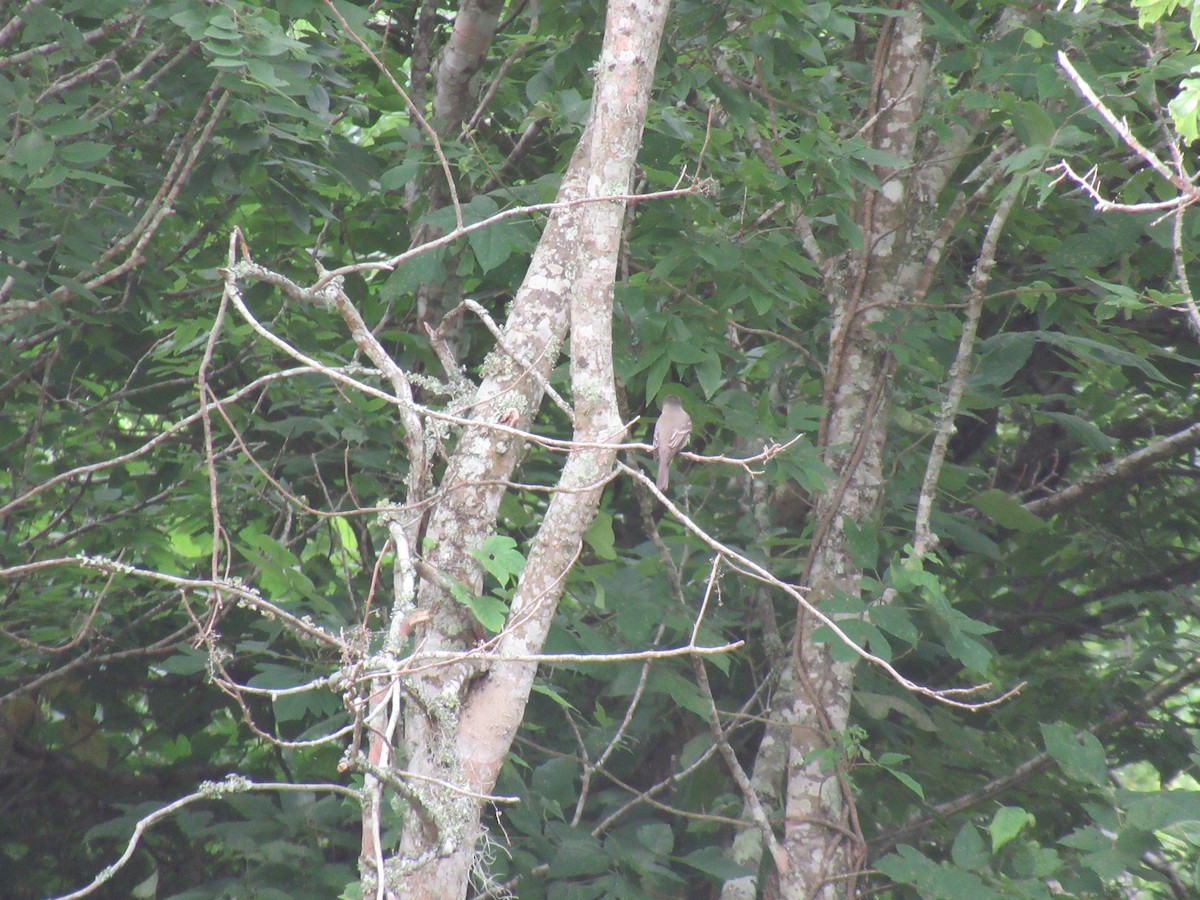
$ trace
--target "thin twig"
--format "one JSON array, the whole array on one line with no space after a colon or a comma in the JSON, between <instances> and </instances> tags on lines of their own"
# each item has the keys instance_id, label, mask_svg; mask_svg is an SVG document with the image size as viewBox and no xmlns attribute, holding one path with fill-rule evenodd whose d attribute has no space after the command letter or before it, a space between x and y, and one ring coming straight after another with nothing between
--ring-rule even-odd
<instances>
[{"instance_id":1,"label":"thin twig","mask_svg":"<svg viewBox=\"0 0 1200 900\"><path fill-rule=\"evenodd\" d=\"M153 825L180 810L198 801L218 799L231 794L251 792L331 792L341 794L357 801L361 800L361 793L350 788L332 783L301 784L287 783L255 783L238 776L230 775L225 781L203 783L199 790L162 807L139 819L122 855L98 874L90 884L76 891L58 896L53 900L73 900L87 896L107 882L129 862L142 837Z\"/></svg>"}]
</instances>

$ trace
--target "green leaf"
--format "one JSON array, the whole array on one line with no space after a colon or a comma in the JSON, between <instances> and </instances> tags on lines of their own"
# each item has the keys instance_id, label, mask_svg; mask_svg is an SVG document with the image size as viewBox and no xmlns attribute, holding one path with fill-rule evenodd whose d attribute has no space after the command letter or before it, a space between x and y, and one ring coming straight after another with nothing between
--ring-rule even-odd
<instances>
[{"instance_id":1,"label":"green leaf","mask_svg":"<svg viewBox=\"0 0 1200 900\"><path fill-rule=\"evenodd\" d=\"M30 181L27 187L32 191L41 191L56 187L66 181L71 171L60 165L52 165L42 174Z\"/></svg>"},{"instance_id":2,"label":"green leaf","mask_svg":"<svg viewBox=\"0 0 1200 900\"><path fill-rule=\"evenodd\" d=\"M246 559L254 563L260 570L259 584L269 598L278 602L291 609L295 609L300 600L307 600L324 613L335 614L334 606L318 594L316 587L306 573L303 564L285 545L253 526L242 531L240 537L242 542L238 548Z\"/></svg>"},{"instance_id":3,"label":"green leaf","mask_svg":"<svg viewBox=\"0 0 1200 900\"><path fill-rule=\"evenodd\" d=\"M1055 121L1041 104L1031 102L1021 102L1013 112L1014 131L1018 139L1027 146L1048 146L1052 143L1057 126Z\"/></svg>"},{"instance_id":4,"label":"green leaf","mask_svg":"<svg viewBox=\"0 0 1200 900\"><path fill-rule=\"evenodd\" d=\"M29 131L17 138L11 149L11 157L13 161L33 172L40 171L50 159L54 151L53 143L38 131Z\"/></svg>"},{"instance_id":5,"label":"green leaf","mask_svg":"<svg viewBox=\"0 0 1200 900\"><path fill-rule=\"evenodd\" d=\"M968 389L977 390L992 386L1004 386L1024 367L1037 343L1035 336L1029 332L1005 332L981 342L979 359L968 381Z\"/></svg>"},{"instance_id":6,"label":"green leaf","mask_svg":"<svg viewBox=\"0 0 1200 900\"><path fill-rule=\"evenodd\" d=\"M986 645L956 630L952 630L945 638L945 647L950 654L961 662L970 670L981 675L986 675L990 668L993 660L993 655Z\"/></svg>"},{"instance_id":7,"label":"green leaf","mask_svg":"<svg viewBox=\"0 0 1200 900\"><path fill-rule=\"evenodd\" d=\"M1166 383L1173 383L1158 368L1137 354L1100 341L1080 336L1056 332L1041 331L1037 333L1039 340L1059 347L1075 355L1083 361L1101 363L1133 368L1150 378Z\"/></svg>"},{"instance_id":8,"label":"green leaf","mask_svg":"<svg viewBox=\"0 0 1200 900\"><path fill-rule=\"evenodd\" d=\"M951 856L955 864L963 868L974 871L980 871L989 863L990 855L982 840L978 830L972 823L967 822L959 831L951 847Z\"/></svg>"},{"instance_id":9,"label":"green leaf","mask_svg":"<svg viewBox=\"0 0 1200 900\"><path fill-rule=\"evenodd\" d=\"M334 516L329 520L332 529L336 535L343 550L354 559L358 559L358 538L346 517L340 516Z\"/></svg>"},{"instance_id":10,"label":"green leaf","mask_svg":"<svg viewBox=\"0 0 1200 900\"><path fill-rule=\"evenodd\" d=\"M853 139L846 143L851 157L869 163L870 165L894 169L902 169L910 165L910 161L904 158L864 143L859 139Z\"/></svg>"},{"instance_id":11,"label":"green leaf","mask_svg":"<svg viewBox=\"0 0 1200 900\"><path fill-rule=\"evenodd\" d=\"M497 581L504 587L518 578L525 564L525 558L516 548L516 541L504 535L495 535L485 540L479 549L472 551L472 554Z\"/></svg>"},{"instance_id":12,"label":"green leaf","mask_svg":"<svg viewBox=\"0 0 1200 900\"><path fill-rule=\"evenodd\" d=\"M966 552L980 555L992 560L999 560L1002 556L1000 545L982 530L979 523L962 516L935 513L933 518L934 530L941 537Z\"/></svg>"},{"instance_id":13,"label":"green leaf","mask_svg":"<svg viewBox=\"0 0 1200 900\"><path fill-rule=\"evenodd\" d=\"M542 800L549 799L563 804L574 796L578 769L571 760L563 758L553 758L539 764L530 777L530 787L537 797ZM557 823L552 828L557 833L570 833L569 828Z\"/></svg>"},{"instance_id":14,"label":"green leaf","mask_svg":"<svg viewBox=\"0 0 1200 900\"><path fill-rule=\"evenodd\" d=\"M886 659L891 659L890 646L879 631L869 623L858 618L836 617L837 625L848 639L860 648L867 649ZM857 651L848 646L843 639L835 634L828 626L820 625L813 632L812 640L816 643L828 645L830 653L839 661L851 661L859 658Z\"/></svg>"},{"instance_id":15,"label":"green leaf","mask_svg":"<svg viewBox=\"0 0 1200 900\"><path fill-rule=\"evenodd\" d=\"M1042 530L1047 526L1043 520L1023 508L1019 500L998 488L990 488L976 494L970 501L972 505L1001 526L1025 533L1034 533Z\"/></svg>"},{"instance_id":16,"label":"green leaf","mask_svg":"<svg viewBox=\"0 0 1200 900\"><path fill-rule=\"evenodd\" d=\"M1120 791L1117 800L1125 806L1129 824L1145 831L1160 831L1185 822L1200 822L1200 791L1193 788L1183 787L1174 790L1152 791Z\"/></svg>"},{"instance_id":17,"label":"green leaf","mask_svg":"<svg viewBox=\"0 0 1200 900\"><path fill-rule=\"evenodd\" d=\"M395 190L405 186L416 177L420 167L420 161L415 158L408 158L400 165L390 168L380 176L380 189L387 191Z\"/></svg>"},{"instance_id":18,"label":"green leaf","mask_svg":"<svg viewBox=\"0 0 1200 900\"><path fill-rule=\"evenodd\" d=\"M1109 453L1117 447L1118 442L1104 433L1092 422L1079 416L1051 411L1038 413L1038 419L1042 418L1058 423L1072 439L1088 448L1101 453Z\"/></svg>"},{"instance_id":19,"label":"green leaf","mask_svg":"<svg viewBox=\"0 0 1200 900\"><path fill-rule=\"evenodd\" d=\"M184 645L175 647L175 652L169 657L159 662L158 666L165 672L178 675L194 675L208 671L209 657L206 651Z\"/></svg>"},{"instance_id":20,"label":"green leaf","mask_svg":"<svg viewBox=\"0 0 1200 900\"><path fill-rule=\"evenodd\" d=\"M717 392L724 382L720 356L713 351L704 356L694 368L695 375L704 393L705 397L711 399Z\"/></svg>"},{"instance_id":21,"label":"green leaf","mask_svg":"<svg viewBox=\"0 0 1200 900\"><path fill-rule=\"evenodd\" d=\"M1059 843L1067 847L1096 853L1108 849L1111 845L1112 841L1097 828L1089 826L1077 829L1061 839Z\"/></svg>"},{"instance_id":22,"label":"green leaf","mask_svg":"<svg viewBox=\"0 0 1200 900\"><path fill-rule=\"evenodd\" d=\"M680 858L681 862L721 881L728 881L753 874L754 870L730 860L721 849L714 847L707 847L695 850Z\"/></svg>"},{"instance_id":23,"label":"green leaf","mask_svg":"<svg viewBox=\"0 0 1200 900\"><path fill-rule=\"evenodd\" d=\"M855 565L863 569L873 569L878 565L880 549L878 529L870 523L865 523L860 527L855 523L846 518L843 523L843 531L847 539L848 550Z\"/></svg>"},{"instance_id":24,"label":"green leaf","mask_svg":"<svg viewBox=\"0 0 1200 900\"><path fill-rule=\"evenodd\" d=\"M932 732L938 729L928 713L916 703L906 697L876 693L856 689L854 699L870 717L879 720L885 719L895 712L906 717L917 727L923 730Z\"/></svg>"},{"instance_id":25,"label":"green leaf","mask_svg":"<svg viewBox=\"0 0 1200 900\"><path fill-rule=\"evenodd\" d=\"M1091 732L1084 731L1077 733L1065 723L1041 724L1041 730L1047 751L1055 760L1066 775L1074 780L1101 786L1108 782L1108 766L1103 747Z\"/></svg>"},{"instance_id":26,"label":"green leaf","mask_svg":"<svg viewBox=\"0 0 1200 900\"><path fill-rule=\"evenodd\" d=\"M600 559L609 560L614 560L618 558L615 544L616 540L613 528L613 516L608 512L601 510L596 515L584 536L584 541Z\"/></svg>"},{"instance_id":27,"label":"green leaf","mask_svg":"<svg viewBox=\"0 0 1200 900\"><path fill-rule=\"evenodd\" d=\"M558 691L548 684L539 680L534 683L531 688L533 692L547 697L563 708L575 711L575 706Z\"/></svg>"},{"instance_id":28,"label":"green leaf","mask_svg":"<svg viewBox=\"0 0 1200 900\"><path fill-rule=\"evenodd\" d=\"M1095 278L1086 279L1096 285L1104 292L1105 298L1097 309L1098 318L1106 318L1117 312L1135 312L1144 308L1147 303L1146 297L1126 284L1105 281Z\"/></svg>"},{"instance_id":29,"label":"green leaf","mask_svg":"<svg viewBox=\"0 0 1200 900\"><path fill-rule=\"evenodd\" d=\"M435 249L421 252L398 266L384 284L381 293L384 300L394 300L414 292L422 285L445 279L446 271L442 250Z\"/></svg>"},{"instance_id":30,"label":"green leaf","mask_svg":"<svg viewBox=\"0 0 1200 900\"><path fill-rule=\"evenodd\" d=\"M909 846L900 844L895 852L879 860L876 867L888 877L899 883L913 886L923 900L992 900L1002 895L986 887L976 874L938 865Z\"/></svg>"},{"instance_id":31,"label":"green leaf","mask_svg":"<svg viewBox=\"0 0 1200 900\"><path fill-rule=\"evenodd\" d=\"M934 868L934 864L920 852L908 845L898 845L894 853L886 856L877 861L876 866L885 876L901 884L914 884Z\"/></svg>"},{"instance_id":32,"label":"green leaf","mask_svg":"<svg viewBox=\"0 0 1200 900\"><path fill-rule=\"evenodd\" d=\"M456 584L451 589L452 597L472 611L475 618L484 628L493 633L499 633L503 628L508 612L508 606L505 602L489 596L477 596L472 594L460 585Z\"/></svg>"},{"instance_id":33,"label":"green leaf","mask_svg":"<svg viewBox=\"0 0 1200 900\"><path fill-rule=\"evenodd\" d=\"M159 895L158 893L159 873L156 871L133 887L130 891L130 895L137 900L152 900Z\"/></svg>"},{"instance_id":34,"label":"green leaf","mask_svg":"<svg viewBox=\"0 0 1200 900\"><path fill-rule=\"evenodd\" d=\"M994 815L988 828L992 843L992 853L996 852L1019 835L1026 828L1036 823L1034 817L1022 808L1016 807L1002 806Z\"/></svg>"},{"instance_id":35,"label":"green leaf","mask_svg":"<svg viewBox=\"0 0 1200 900\"><path fill-rule=\"evenodd\" d=\"M918 641L920 633L909 612L900 606L877 604L870 607L868 613L871 621L881 629L914 645Z\"/></svg>"},{"instance_id":36,"label":"green leaf","mask_svg":"<svg viewBox=\"0 0 1200 900\"><path fill-rule=\"evenodd\" d=\"M483 273L487 273L504 263L513 253L514 247L508 238L515 226L510 222L502 221L468 233L467 239Z\"/></svg>"},{"instance_id":37,"label":"green leaf","mask_svg":"<svg viewBox=\"0 0 1200 900\"><path fill-rule=\"evenodd\" d=\"M907 787L915 794L922 799L924 799L924 790L918 782L906 773L889 767L884 767L889 773Z\"/></svg>"},{"instance_id":38,"label":"green leaf","mask_svg":"<svg viewBox=\"0 0 1200 900\"><path fill-rule=\"evenodd\" d=\"M657 667L652 669L648 684L653 691L671 699L672 704L688 710L705 722L709 712L709 702L694 683L684 678L676 672L663 668Z\"/></svg>"},{"instance_id":39,"label":"green leaf","mask_svg":"<svg viewBox=\"0 0 1200 900\"><path fill-rule=\"evenodd\" d=\"M555 852L549 861L548 872L549 878L562 879L601 874L608 871L611 862L599 841L585 832L574 830L557 836Z\"/></svg>"},{"instance_id":40,"label":"green leaf","mask_svg":"<svg viewBox=\"0 0 1200 900\"><path fill-rule=\"evenodd\" d=\"M84 165L94 163L106 157L112 149L112 145L93 141L80 141L60 147L58 155L63 161L78 165Z\"/></svg>"},{"instance_id":41,"label":"green leaf","mask_svg":"<svg viewBox=\"0 0 1200 900\"><path fill-rule=\"evenodd\" d=\"M663 384L670 370L671 360L665 353L657 356L647 371L646 380L646 400L651 400L659 396Z\"/></svg>"},{"instance_id":42,"label":"green leaf","mask_svg":"<svg viewBox=\"0 0 1200 900\"><path fill-rule=\"evenodd\" d=\"M674 848L674 836L672 828L665 823L648 823L637 828L636 833L639 842L657 856L664 856L672 852Z\"/></svg>"},{"instance_id":43,"label":"green leaf","mask_svg":"<svg viewBox=\"0 0 1200 900\"><path fill-rule=\"evenodd\" d=\"M1138 25L1143 28L1158 22L1165 16L1174 11L1178 4L1179 0L1133 0L1132 4L1133 8L1138 10Z\"/></svg>"}]
</instances>

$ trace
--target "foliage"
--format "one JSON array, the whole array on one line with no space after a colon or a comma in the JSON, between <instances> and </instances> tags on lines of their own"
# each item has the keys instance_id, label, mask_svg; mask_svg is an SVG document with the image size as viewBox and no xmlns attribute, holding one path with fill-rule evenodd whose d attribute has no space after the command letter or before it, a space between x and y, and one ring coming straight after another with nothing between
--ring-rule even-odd
<instances>
[{"instance_id":1,"label":"foliage","mask_svg":"<svg viewBox=\"0 0 1200 900\"><path fill-rule=\"evenodd\" d=\"M305 284L314 271L399 254L424 225L453 226L451 210L423 206L440 163L400 97L346 30L347 22L403 82L414 73L414 43L448 39L447 12L419 27L417 4L400 4L388 29L362 2L88 2L22 5L0 57L0 403L0 641L0 848L14 898L67 893L116 860L141 816L232 772L260 782L361 784L337 769L345 744L306 744L352 723L338 686L291 693L338 670L337 653L250 607L231 605L220 622L221 656L196 648L212 578L239 578L284 612L346 635L366 624L377 648L386 624L377 579L396 562L377 514L402 495L409 471L391 406L293 366L220 300L234 227L262 262ZM1045 169L1066 157L1120 203L1160 201L1175 190L1135 161L1062 73L1059 48L1147 146L1163 148L1160 119L1168 105L1184 138L1195 139L1194 49L1186 15L1096 3L1028 11L1020 26L994 38L1007 3L924 3L939 69L923 125L934 145L970 118L983 123L941 208L969 202L925 304L884 316L896 363L886 491L875 521L842 524L863 574L861 594L827 601L852 637L923 685L1025 685L1017 699L970 714L915 697L873 665L857 667L853 724L823 761L846 769L879 891L895 898L1197 893L1196 546L1195 451L1176 454L1050 514L1035 504L1195 421L1197 342L1181 313L1172 224L1155 211L1102 212ZM834 3L676 3L640 157L643 191L669 190L685 167L715 179L711 191L638 204L617 288L616 369L631 419L674 391L691 411L697 453L747 455L802 432L807 436L752 477L735 467L686 462L672 495L697 523L787 580L801 582L814 532L810 498L837 485L816 446L830 322L821 271L795 233L793 211L802 209L828 259L863 248L855 208L890 160L862 136L875 38L893 10ZM709 732L709 705L689 659L543 665L497 793L521 799L491 814L486 876L522 897L707 896L748 871L727 852L742 802ZM487 104L471 127L441 136L469 222L552 196L588 110L602 8L590 1L507 9L476 95ZM113 896L330 896L357 891L360 811L342 795L313 790L206 798L151 828L110 887ZM713 564L708 549L620 478L611 483L573 570L545 652L582 655L688 645ZM451 409L466 392L446 375L418 322L417 289L453 279L499 321L519 286L544 217L508 218L401 264L346 279L346 291L396 361L424 376L422 402ZM754 757L776 656L791 635L794 605L722 570L695 639L704 646L745 639L744 649L705 662L730 743L745 764ZM975 168L1000 146L993 172L1022 192L1001 244L933 523L942 547L923 561L912 556L912 525L932 432L962 326L961 305L995 201ZM474 553L487 575L482 591L455 585L485 635L500 630L561 459L530 444L491 540ZM352 374L362 357L336 317L260 284L245 297L257 318L294 347ZM463 373L474 378L494 338L468 314L457 344ZM566 416L546 403L534 430L569 437ZM684 604L671 591L662 551L679 566ZM1196 245L1197 219L1182 218L1182 246ZM565 365L550 384L570 392Z\"/></svg>"}]
</instances>

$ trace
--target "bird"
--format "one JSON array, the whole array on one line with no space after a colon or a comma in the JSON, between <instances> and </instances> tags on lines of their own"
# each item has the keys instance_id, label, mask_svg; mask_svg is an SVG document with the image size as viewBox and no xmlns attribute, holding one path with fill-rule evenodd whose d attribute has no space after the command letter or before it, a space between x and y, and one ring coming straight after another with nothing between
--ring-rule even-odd
<instances>
[{"instance_id":1,"label":"bird","mask_svg":"<svg viewBox=\"0 0 1200 900\"><path fill-rule=\"evenodd\" d=\"M672 460L686 444L692 429L692 422L688 413L683 409L679 397L667 394L662 403L662 412L655 426L653 443L654 455L658 462L658 468L656 484L660 491L667 490L669 479L669 467Z\"/></svg>"}]
</instances>

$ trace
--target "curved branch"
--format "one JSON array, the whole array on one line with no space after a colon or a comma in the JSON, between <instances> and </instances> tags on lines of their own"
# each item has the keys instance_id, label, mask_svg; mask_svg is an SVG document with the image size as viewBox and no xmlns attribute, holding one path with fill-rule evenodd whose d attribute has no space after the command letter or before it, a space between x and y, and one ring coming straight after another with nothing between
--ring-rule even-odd
<instances>
[{"instance_id":1,"label":"curved branch","mask_svg":"<svg viewBox=\"0 0 1200 900\"><path fill-rule=\"evenodd\" d=\"M781 590L795 601L804 611L830 630L845 646L862 659L882 669L906 690L958 708L977 710L1002 703L1018 693L1024 686L1024 682L992 699L973 702L956 698L978 693L991 687L990 682L965 688L933 689L907 679L888 661L870 652L851 639L835 620L811 603L800 588L783 581L767 569L719 541L696 524L655 487L652 479L623 463L617 463L621 469L640 481L658 497L684 527L724 558L736 570L763 583Z\"/></svg>"},{"instance_id":2,"label":"curved branch","mask_svg":"<svg viewBox=\"0 0 1200 900\"><path fill-rule=\"evenodd\" d=\"M344 786L330 783L310 784L275 783L255 783L231 774L222 782L208 782L201 785L199 790L183 797L145 816L138 821L122 855L113 863L100 872L90 884L78 890L54 898L54 900L75 900L89 895L107 882L129 862L142 837L150 827L185 807L202 800L217 799L229 794L252 792L329 792L338 793L356 800L362 800L359 792Z\"/></svg>"},{"instance_id":3,"label":"curved branch","mask_svg":"<svg viewBox=\"0 0 1200 900\"><path fill-rule=\"evenodd\" d=\"M1115 461L1106 464L1086 474L1070 486L1052 495L1025 503L1022 508L1037 515L1053 515L1067 510L1104 489L1131 480L1152 465L1170 458L1200 445L1200 422L1175 434L1160 439Z\"/></svg>"}]
</instances>

